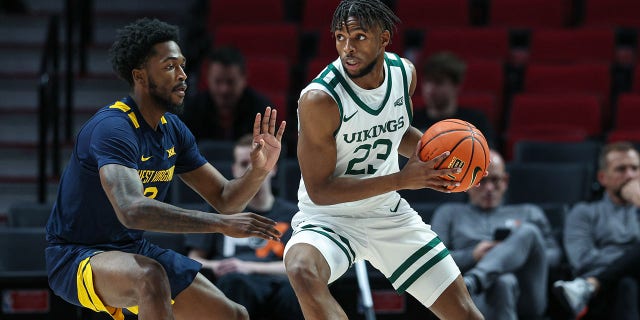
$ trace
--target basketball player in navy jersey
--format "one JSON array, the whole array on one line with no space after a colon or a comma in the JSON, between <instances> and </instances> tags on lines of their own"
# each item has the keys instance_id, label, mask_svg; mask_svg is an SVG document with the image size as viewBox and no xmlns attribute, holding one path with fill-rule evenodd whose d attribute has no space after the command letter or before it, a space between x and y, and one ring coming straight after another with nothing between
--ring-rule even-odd
<instances>
[{"instance_id":1,"label":"basketball player in navy jersey","mask_svg":"<svg viewBox=\"0 0 640 320\"><path fill-rule=\"evenodd\" d=\"M142 19L121 29L110 51L113 66L118 75L130 84L130 95L99 110L79 131L75 148L60 183L57 199L46 229L49 245L45 252L50 286L57 295L72 303L99 312L108 312L115 319L124 319L122 308L127 308L143 319L249 319L245 308L228 299L200 273L201 264L175 252L158 247L141 238L144 231L204 233L220 232L233 237L258 237L276 241L280 236L273 221L252 213L240 213L259 188L279 158L285 122L276 130L276 111L266 107L265 115L257 114L253 127L254 147L251 153L251 166L242 177L228 181L199 154L194 137L174 113L180 112L186 89L185 59L178 45L178 28L157 20ZM174 175L178 175L223 215L178 208L163 202Z\"/></svg>"},{"instance_id":2,"label":"basketball player in navy jersey","mask_svg":"<svg viewBox=\"0 0 640 320\"><path fill-rule=\"evenodd\" d=\"M428 162L421 162L416 153L422 133L410 125L413 114L411 98L416 86L416 73L411 63L395 54L385 52L398 19L391 10L378 0L343 0L334 13L331 29L334 35L339 58L327 66L302 92L299 101L299 130L298 155L302 176L298 193L299 210L292 222L295 231L285 249L285 265L306 319L346 319L347 315L330 293L327 285L341 276L357 260L367 260L387 277L398 292L408 292L442 319L483 319L471 299L458 268L439 238L421 218L395 190L429 188L445 192L447 187L460 184L444 180L441 176L457 173L457 169L433 169L448 156L448 151ZM398 167L398 153L410 159L401 171Z\"/></svg>"}]
</instances>

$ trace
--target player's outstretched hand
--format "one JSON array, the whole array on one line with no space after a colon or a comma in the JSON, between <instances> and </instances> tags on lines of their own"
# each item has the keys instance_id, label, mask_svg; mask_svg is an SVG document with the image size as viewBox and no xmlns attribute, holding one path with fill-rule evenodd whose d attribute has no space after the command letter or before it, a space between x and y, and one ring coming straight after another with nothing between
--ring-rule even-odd
<instances>
[{"instance_id":1,"label":"player's outstretched hand","mask_svg":"<svg viewBox=\"0 0 640 320\"><path fill-rule=\"evenodd\" d=\"M445 159L449 156L449 150L436 157L428 161L422 161L418 155L420 148L420 141L418 145L414 154L400 172L401 176L401 180L404 185L401 189L416 189L429 188L443 192L449 192L447 187L459 185L459 182L447 180L441 177L451 174L459 173L461 169L457 168L452 168L436 169L437 166Z\"/></svg>"},{"instance_id":2,"label":"player's outstretched hand","mask_svg":"<svg viewBox=\"0 0 640 320\"><path fill-rule=\"evenodd\" d=\"M268 106L262 116L259 112L255 117L253 129L253 137L254 147L251 153L252 165L253 168L269 171L274 167L277 162L280 155L281 147L281 141L286 125L286 121L282 121L276 132L277 111Z\"/></svg>"},{"instance_id":3,"label":"player's outstretched hand","mask_svg":"<svg viewBox=\"0 0 640 320\"><path fill-rule=\"evenodd\" d=\"M237 238L252 237L257 237L269 240L274 240L279 241L281 234L275 227L277 223L270 219L254 213L246 212L228 215L217 215L219 216L221 228L220 232L226 235Z\"/></svg>"}]
</instances>

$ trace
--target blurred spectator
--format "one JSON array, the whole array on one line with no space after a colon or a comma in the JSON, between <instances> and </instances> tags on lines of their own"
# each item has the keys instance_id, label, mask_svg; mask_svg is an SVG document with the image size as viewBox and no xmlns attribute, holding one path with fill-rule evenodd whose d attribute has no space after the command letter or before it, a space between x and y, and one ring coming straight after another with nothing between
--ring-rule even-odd
<instances>
[{"instance_id":1,"label":"blurred spectator","mask_svg":"<svg viewBox=\"0 0 640 320\"><path fill-rule=\"evenodd\" d=\"M221 47L213 50L209 56L206 70L207 90L198 92L195 96L185 101L185 108L183 119L198 141L205 139L222 140L235 140L252 131L253 120L256 114L262 112L266 106L279 107L272 105L268 99L247 85L245 60L240 51L230 47Z\"/></svg>"},{"instance_id":2,"label":"blurred spectator","mask_svg":"<svg viewBox=\"0 0 640 320\"><path fill-rule=\"evenodd\" d=\"M463 273L465 282L477 306L487 319L517 319L542 317L546 309L547 297L547 279L549 267L557 265L561 257L561 250L552 234L548 220L540 208L532 204L510 205L502 205L509 178L503 159L496 151L492 150L488 176L484 177L479 186L468 190L470 203L466 204L444 204L437 209L431 222L432 229L439 235Z\"/></svg>"},{"instance_id":3,"label":"blurred spectator","mask_svg":"<svg viewBox=\"0 0 640 320\"><path fill-rule=\"evenodd\" d=\"M559 281L554 284L554 291L574 315L581 313L588 303L589 308L583 319L640 319L638 287L640 258L638 251L640 247L640 225L638 221L638 209L640 205L640 155L633 145L626 141L604 145L599 160L598 182L604 187L605 192L601 200L591 203L580 203L574 206L567 216L564 231L564 244L568 260L578 278L573 281ZM607 294L596 294L597 291L605 291Z\"/></svg>"},{"instance_id":4,"label":"blurred spectator","mask_svg":"<svg viewBox=\"0 0 640 320\"><path fill-rule=\"evenodd\" d=\"M474 125L484 134L487 141L491 147L495 146L494 138L495 134L489 120L482 112L472 109L465 108L458 105L458 97L464 77L466 69L465 63L453 54L446 52L431 55L421 69L421 91L425 106L424 110L415 112L413 122L414 126L424 131L438 121L449 118L457 118L468 122Z\"/></svg>"},{"instance_id":5,"label":"blurred spectator","mask_svg":"<svg viewBox=\"0 0 640 320\"><path fill-rule=\"evenodd\" d=\"M303 318L297 299L287 277L282 259L285 245L291 235L290 221L293 216L298 210L296 205L280 198L275 197L271 190L271 180L276 171L275 167L269 174L256 194L248 204L246 210L265 216L277 222L276 228L282 233L281 242L264 240L259 238L237 238L227 237L221 234L197 234L187 235L186 243L190 250L189 256L203 264L203 274L208 275L217 287L230 299L246 307L252 319L286 319L297 320ZM253 138L250 134L238 140L234 152L234 161L232 169L234 177L242 176L250 163L250 155Z\"/></svg>"}]
</instances>

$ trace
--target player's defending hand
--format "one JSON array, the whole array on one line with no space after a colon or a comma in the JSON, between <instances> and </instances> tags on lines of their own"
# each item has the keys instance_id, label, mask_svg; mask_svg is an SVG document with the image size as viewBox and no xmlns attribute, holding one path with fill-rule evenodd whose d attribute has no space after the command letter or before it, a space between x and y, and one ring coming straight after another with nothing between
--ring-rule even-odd
<instances>
[{"instance_id":1,"label":"player's defending hand","mask_svg":"<svg viewBox=\"0 0 640 320\"><path fill-rule=\"evenodd\" d=\"M274 240L279 241L281 234L275 227L277 223L270 219L254 213L246 212L228 215L218 215L220 222L220 228L219 232L231 237L241 238L248 237L257 237L269 240Z\"/></svg>"},{"instance_id":2,"label":"player's defending hand","mask_svg":"<svg viewBox=\"0 0 640 320\"><path fill-rule=\"evenodd\" d=\"M258 113L255 118L253 130L253 137L254 147L251 153L252 167L258 169L269 171L274 167L278 160L281 149L281 141L286 125L286 121L282 121L276 133L276 127L277 111L268 106L264 111L264 116Z\"/></svg>"},{"instance_id":3,"label":"player's defending hand","mask_svg":"<svg viewBox=\"0 0 640 320\"><path fill-rule=\"evenodd\" d=\"M449 192L446 187L459 185L459 182L448 180L441 177L460 172L460 168L454 168L436 169L437 166L445 159L449 156L449 152L447 151L436 157L426 162L421 160L418 155L421 145L419 141L415 153L414 154L400 172L401 176L401 181L405 186L401 189L416 189L429 188L443 192Z\"/></svg>"}]
</instances>

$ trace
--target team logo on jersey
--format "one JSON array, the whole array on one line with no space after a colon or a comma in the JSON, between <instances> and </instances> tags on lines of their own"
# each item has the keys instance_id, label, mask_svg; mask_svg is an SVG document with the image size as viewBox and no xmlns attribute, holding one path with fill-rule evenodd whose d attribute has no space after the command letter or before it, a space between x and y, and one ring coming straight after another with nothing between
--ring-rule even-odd
<instances>
[{"instance_id":1,"label":"team logo on jersey","mask_svg":"<svg viewBox=\"0 0 640 320\"><path fill-rule=\"evenodd\" d=\"M172 148L166 149L166 150L168 154L168 157L166 158L169 158L176 155L176 153L174 149L174 146L170 147Z\"/></svg>"},{"instance_id":2,"label":"team logo on jersey","mask_svg":"<svg viewBox=\"0 0 640 320\"><path fill-rule=\"evenodd\" d=\"M354 113L349 116L344 116L343 118L343 122L345 122L345 123L349 121L349 120L353 118L358 111L357 109Z\"/></svg>"},{"instance_id":3,"label":"team logo on jersey","mask_svg":"<svg viewBox=\"0 0 640 320\"><path fill-rule=\"evenodd\" d=\"M402 106L404 103L404 97L405 96L401 97L394 102L394 106Z\"/></svg>"}]
</instances>

